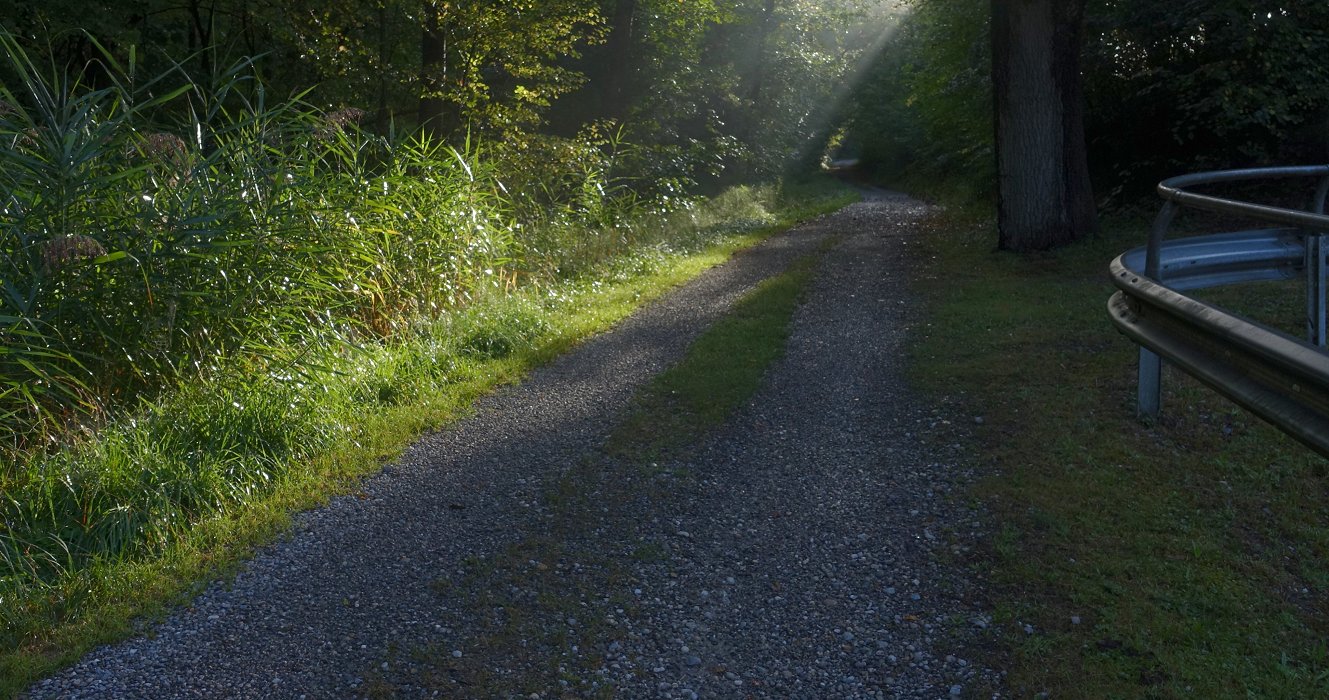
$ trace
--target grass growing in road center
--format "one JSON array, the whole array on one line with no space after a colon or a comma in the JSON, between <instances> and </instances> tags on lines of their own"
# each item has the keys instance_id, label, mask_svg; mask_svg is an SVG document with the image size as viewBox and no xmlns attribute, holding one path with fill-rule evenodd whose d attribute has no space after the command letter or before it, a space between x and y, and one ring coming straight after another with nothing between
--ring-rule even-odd
<instances>
[{"instance_id":1,"label":"grass growing in road center","mask_svg":"<svg viewBox=\"0 0 1329 700\"><path fill-rule=\"evenodd\" d=\"M611 438L610 450L625 453L659 452L687 443L706 430L721 423L755 393L767 368L783 354L793 312L802 298L823 252L839 239L831 238L817 252L799 259L785 272L764 282L738 302L732 312L695 341L681 362L658 376L638 398L638 406Z\"/></svg>"}]
</instances>

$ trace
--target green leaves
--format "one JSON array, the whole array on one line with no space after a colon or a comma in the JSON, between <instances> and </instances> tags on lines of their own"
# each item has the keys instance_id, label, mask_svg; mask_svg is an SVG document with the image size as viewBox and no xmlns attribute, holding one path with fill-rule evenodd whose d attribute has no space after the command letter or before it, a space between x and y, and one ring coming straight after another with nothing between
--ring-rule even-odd
<instances>
[{"instance_id":1,"label":"green leaves","mask_svg":"<svg viewBox=\"0 0 1329 700\"><path fill-rule=\"evenodd\" d=\"M1148 184L1159 174L1206 167L1249 166L1262 162L1312 159L1326 151L1321 112L1329 97L1329 68L1316 58L1329 49L1329 37L1322 29L1329 21L1329 9L1321 2L1294 0L1273 6L1248 0L1224 0L1220 2L1187 2L1181 6L1133 1L1091 4L1086 62L1090 107L1090 127L1101 132L1101 157L1109 169L1146 172Z\"/></svg>"},{"instance_id":2,"label":"green leaves","mask_svg":"<svg viewBox=\"0 0 1329 700\"><path fill-rule=\"evenodd\" d=\"M139 92L132 75L114 74L109 88L89 88L79 75L44 74L10 37L0 36L11 68L24 79L3 96L10 107L0 124L0 315L0 415L0 441L22 449L42 442L42 435L170 386L187 374L210 374L222 363L278 363L301 355L300 347L325 335L377 338L391 334L407 320L454 306L507 276L494 273L516 257L515 242L491 168L470 154L422 137L394 143L361 130L353 112L322 113L297 99L269 102L249 60L219 71L210 90L196 83L158 92ZM161 87L161 78L138 84Z\"/></svg>"}]
</instances>

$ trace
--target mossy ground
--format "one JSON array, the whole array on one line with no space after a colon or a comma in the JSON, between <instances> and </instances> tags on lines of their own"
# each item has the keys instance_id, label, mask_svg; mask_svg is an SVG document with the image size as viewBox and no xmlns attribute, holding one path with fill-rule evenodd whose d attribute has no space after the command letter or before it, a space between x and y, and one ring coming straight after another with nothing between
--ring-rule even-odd
<instances>
[{"instance_id":1,"label":"mossy ground","mask_svg":"<svg viewBox=\"0 0 1329 700\"><path fill-rule=\"evenodd\" d=\"M1329 481L1324 460L1179 372L1165 372L1164 416L1151 426L1135 419L1135 347L1112 328L1105 307L1112 290L1106 264L1118 253L1144 243L1146 220L1108 220L1103 235L1055 253L1019 256L995 251L996 231L986 218L938 215L926 230L926 255L918 260L917 288L926 300L927 321L912 348L913 380L922 388L983 419L972 449L991 474L973 496L986 503L999 530L989 554L1003 655L1014 697L1073 698L1329 698ZM1263 284L1205 292L1205 297L1269 324L1285 325L1301 317L1302 291L1296 284Z\"/></svg>"}]
</instances>

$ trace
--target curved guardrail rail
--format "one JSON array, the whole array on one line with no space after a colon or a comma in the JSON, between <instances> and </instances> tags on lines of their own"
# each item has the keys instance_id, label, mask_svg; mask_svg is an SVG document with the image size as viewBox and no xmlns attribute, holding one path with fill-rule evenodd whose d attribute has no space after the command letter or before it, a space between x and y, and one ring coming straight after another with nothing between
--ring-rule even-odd
<instances>
[{"instance_id":1,"label":"curved guardrail rail","mask_svg":"<svg viewBox=\"0 0 1329 700\"><path fill-rule=\"evenodd\" d=\"M1109 266L1117 291L1107 303L1115 327L1140 345L1138 409L1142 417L1156 417L1161 409L1161 359L1165 359L1329 458L1329 355L1324 349L1326 338L1326 241L1329 225L1325 207L1329 191L1328 165L1222 171L1192 174L1164 180L1157 188L1165 203L1155 221L1148 245L1122 253ZM1308 341L1300 340L1200 301L1182 293L1190 290L1244 282L1295 278L1306 275ZM1246 202L1187 191L1195 186L1275 178L1320 178L1307 212ZM1165 237L1179 210L1187 208L1241 216L1275 227L1172 240Z\"/></svg>"}]
</instances>

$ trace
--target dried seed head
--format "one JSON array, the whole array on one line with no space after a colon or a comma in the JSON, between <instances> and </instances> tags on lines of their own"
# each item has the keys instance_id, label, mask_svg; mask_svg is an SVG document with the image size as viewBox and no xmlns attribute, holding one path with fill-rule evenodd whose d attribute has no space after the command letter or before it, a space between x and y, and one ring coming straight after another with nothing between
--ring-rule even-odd
<instances>
[{"instance_id":1,"label":"dried seed head","mask_svg":"<svg viewBox=\"0 0 1329 700\"><path fill-rule=\"evenodd\" d=\"M46 128L31 127L24 130L16 136L15 145L19 147L31 150L38 149Z\"/></svg>"},{"instance_id":2,"label":"dried seed head","mask_svg":"<svg viewBox=\"0 0 1329 700\"><path fill-rule=\"evenodd\" d=\"M173 186L184 180L188 180L190 167L190 153L186 142L176 135L163 132L154 132L146 135L132 148L151 163L150 172L168 186Z\"/></svg>"},{"instance_id":3,"label":"dried seed head","mask_svg":"<svg viewBox=\"0 0 1329 700\"><path fill-rule=\"evenodd\" d=\"M188 150L186 142L176 135L162 132L153 132L144 137L139 147L141 152L146 158L159 163L174 165L181 165L187 162L188 156Z\"/></svg>"},{"instance_id":4,"label":"dried seed head","mask_svg":"<svg viewBox=\"0 0 1329 700\"><path fill-rule=\"evenodd\" d=\"M54 238L47 242L42 253L42 260L45 267L49 272L56 272L68 266L81 261L97 258L105 254L105 250L101 244L94 239L85 235L74 234Z\"/></svg>"},{"instance_id":5,"label":"dried seed head","mask_svg":"<svg viewBox=\"0 0 1329 700\"><path fill-rule=\"evenodd\" d=\"M325 117L326 121L339 127L343 127L352 124L358 124L365 118L366 114L364 110L353 107L348 107L328 113Z\"/></svg>"},{"instance_id":6,"label":"dried seed head","mask_svg":"<svg viewBox=\"0 0 1329 700\"><path fill-rule=\"evenodd\" d=\"M316 129L316 135L320 138L328 138L337 133L341 132L348 126L361 123L367 114L364 110L353 107L347 107L324 114L321 126Z\"/></svg>"}]
</instances>

